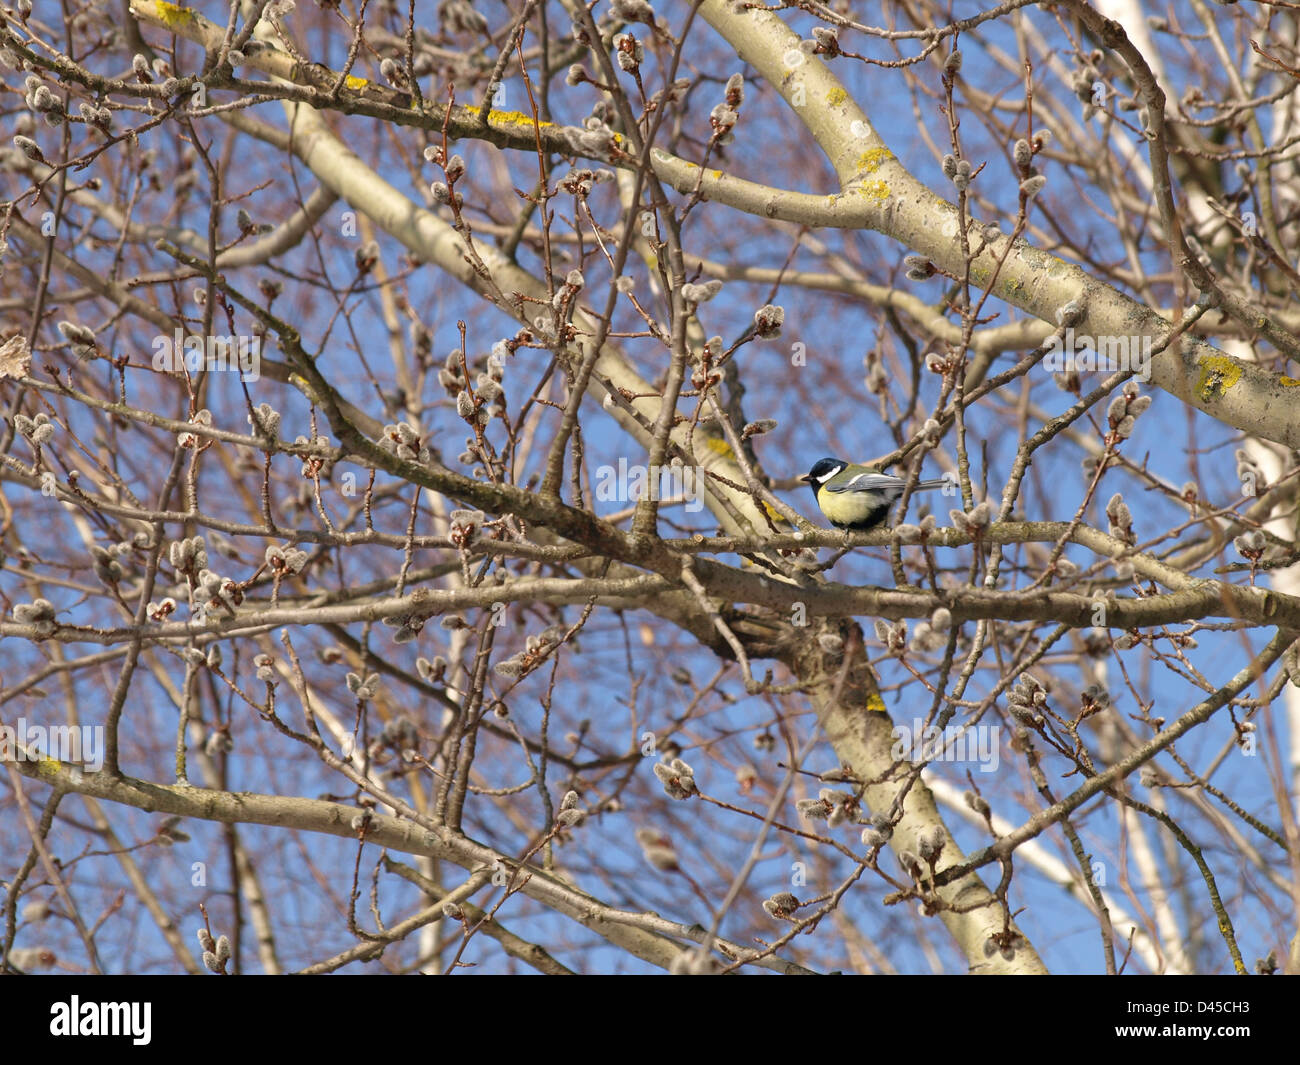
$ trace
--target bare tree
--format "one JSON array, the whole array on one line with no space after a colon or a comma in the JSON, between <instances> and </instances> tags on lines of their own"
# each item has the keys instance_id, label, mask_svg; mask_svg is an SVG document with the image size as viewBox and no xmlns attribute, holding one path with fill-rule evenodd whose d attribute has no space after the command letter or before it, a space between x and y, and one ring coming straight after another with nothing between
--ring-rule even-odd
<instances>
[{"instance_id":1,"label":"bare tree","mask_svg":"<svg viewBox=\"0 0 1300 1065\"><path fill-rule=\"evenodd\" d=\"M944 4L613 0L210 2L19 2L5 9L2 239L0 749L4 968L103 971L517 971L1300 971L1300 584L1296 564L1300 372L1297 18L1289 6L1184 4L1150 15L1124 0L1000 3L953 21ZM890 468L908 484L886 527L829 532L798 476L827 454Z\"/></svg>"}]
</instances>

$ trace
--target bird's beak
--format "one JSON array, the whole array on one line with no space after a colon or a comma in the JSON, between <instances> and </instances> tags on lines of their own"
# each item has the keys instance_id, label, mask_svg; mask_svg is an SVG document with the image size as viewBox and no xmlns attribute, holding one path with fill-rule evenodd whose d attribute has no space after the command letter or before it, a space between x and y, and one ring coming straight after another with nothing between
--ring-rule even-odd
<instances>
[{"instance_id":1,"label":"bird's beak","mask_svg":"<svg viewBox=\"0 0 1300 1065\"><path fill-rule=\"evenodd\" d=\"M802 476L798 479L800 482L805 483L812 484L812 477L811 473Z\"/></svg>"}]
</instances>

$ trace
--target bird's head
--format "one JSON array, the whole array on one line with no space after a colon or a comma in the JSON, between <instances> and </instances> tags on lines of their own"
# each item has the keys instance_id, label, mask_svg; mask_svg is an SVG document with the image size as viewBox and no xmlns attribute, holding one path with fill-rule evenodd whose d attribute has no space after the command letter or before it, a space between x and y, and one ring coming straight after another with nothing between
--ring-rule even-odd
<instances>
[{"instance_id":1,"label":"bird's head","mask_svg":"<svg viewBox=\"0 0 1300 1065\"><path fill-rule=\"evenodd\" d=\"M842 460L830 457L826 457L817 461L808 473L799 479L803 482L815 487L825 483L846 468L848 464Z\"/></svg>"}]
</instances>

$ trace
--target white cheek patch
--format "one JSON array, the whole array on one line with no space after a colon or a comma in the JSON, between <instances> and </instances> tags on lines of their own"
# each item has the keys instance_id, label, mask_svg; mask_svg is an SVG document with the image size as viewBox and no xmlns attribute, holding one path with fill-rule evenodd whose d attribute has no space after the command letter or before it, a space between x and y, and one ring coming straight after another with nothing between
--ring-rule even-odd
<instances>
[{"instance_id":1,"label":"white cheek patch","mask_svg":"<svg viewBox=\"0 0 1300 1065\"><path fill-rule=\"evenodd\" d=\"M824 484L837 475L839 471L835 470L816 478L817 484Z\"/></svg>"}]
</instances>

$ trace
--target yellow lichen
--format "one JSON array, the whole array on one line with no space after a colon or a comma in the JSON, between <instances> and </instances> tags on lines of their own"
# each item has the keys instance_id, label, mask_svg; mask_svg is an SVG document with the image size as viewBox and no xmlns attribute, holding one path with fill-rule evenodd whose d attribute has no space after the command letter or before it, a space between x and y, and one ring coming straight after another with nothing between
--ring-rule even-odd
<instances>
[{"instance_id":1,"label":"yellow lichen","mask_svg":"<svg viewBox=\"0 0 1300 1065\"><path fill-rule=\"evenodd\" d=\"M837 87L828 93L826 101L830 106L838 106L843 103L848 99L848 93L842 88Z\"/></svg>"},{"instance_id":2,"label":"yellow lichen","mask_svg":"<svg viewBox=\"0 0 1300 1065\"><path fill-rule=\"evenodd\" d=\"M875 712L886 713L887 709L881 696L877 693L873 693L866 701L866 710L869 712Z\"/></svg>"},{"instance_id":3,"label":"yellow lichen","mask_svg":"<svg viewBox=\"0 0 1300 1065\"><path fill-rule=\"evenodd\" d=\"M368 79L352 75L348 75L345 81L346 87L358 91L362 90L370 84Z\"/></svg>"},{"instance_id":4,"label":"yellow lichen","mask_svg":"<svg viewBox=\"0 0 1300 1065\"><path fill-rule=\"evenodd\" d=\"M887 159L892 157L892 152L887 148L880 147L864 152L858 157L856 168L859 173L871 173L878 169Z\"/></svg>"},{"instance_id":5,"label":"yellow lichen","mask_svg":"<svg viewBox=\"0 0 1300 1065\"><path fill-rule=\"evenodd\" d=\"M161 21L169 27L176 27L192 23L196 17L194 12L179 5L162 0L158 0L156 5Z\"/></svg>"},{"instance_id":6,"label":"yellow lichen","mask_svg":"<svg viewBox=\"0 0 1300 1065\"><path fill-rule=\"evenodd\" d=\"M535 122L532 116L516 111L493 110L489 111L488 120L489 126L505 129L524 127L530 130L536 127L546 128L554 124L543 121ZM472 114L478 114L481 109L476 106L469 106L465 109Z\"/></svg>"},{"instance_id":7,"label":"yellow lichen","mask_svg":"<svg viewBox=\"0 0 1300 1065\"><path fill-rule=\"evenodd\" d=\"M1237 384L1241 376L1242 366L1231 358L1220 355L1203 357L1201 374L1196 387L1196 393L1204 403L1223 395Z\"/></svg>"},{"instance_id":8,"label":"yellow lichen","mask_svg":"<svg viewBox=\"0 0 1300 1065\"><path fill-rule=\"evenodd\" d=\"M1285 387L1291 387L1300 386L1300 379L1288 377L1284 375L1280 377L1280 384Z\"/></svg>"}]
</instances>

